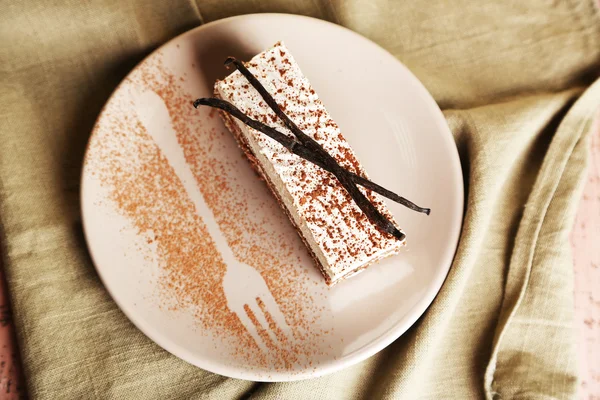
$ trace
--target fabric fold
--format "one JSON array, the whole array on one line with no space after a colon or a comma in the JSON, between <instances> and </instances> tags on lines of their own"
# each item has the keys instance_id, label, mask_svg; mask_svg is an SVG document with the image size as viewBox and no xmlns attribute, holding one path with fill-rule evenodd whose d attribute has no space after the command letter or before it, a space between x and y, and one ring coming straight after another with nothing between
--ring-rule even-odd
<instances>
[{"instance_id":1,"label":"fabric fold","mask_svg":"<svg viewBox=\"0 0 600 400\"><path fill-rule=\"evenodd\" d=\"M569 200L580 196L586 163L589 131L600 104L600 80L597 80L572 107L561 122L553 138L525 208L524 215L517 233L508 273L504 299L494 341L492 356L486 372L485 381L487 397L491 399L495 396L506 398L545 398L549 396L566 397L574 393L577 382L576 375L556 372L568 370L576 365L574 335L563 337L557 332L573 330L573 281L568 234L575 218L576 204ZM525 378L533 384L531 388L520 387L516 383ZM556 354L569 354L569 359Z\"/></svg>"}]
</instances>

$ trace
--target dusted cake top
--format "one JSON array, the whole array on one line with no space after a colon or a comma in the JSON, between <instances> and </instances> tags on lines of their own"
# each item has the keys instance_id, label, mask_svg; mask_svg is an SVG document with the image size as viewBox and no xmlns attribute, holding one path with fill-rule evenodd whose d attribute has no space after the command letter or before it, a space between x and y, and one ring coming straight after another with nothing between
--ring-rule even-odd
<instances>
[{"instance_id":1,"label":"dusted cake top","mask_svg":"<svg viewBox=\"0 0 600 400\"><path fill-rule=\"evenodd\" d=\"M293 200L293 208L304 221L327 261L332 277L344 275L350 271L378 258L403 244L392 236L381 232L360 209L336 178L330 173L291 153L280 144L250 127L245 127L260 147L260 151L271 163ZM254 57L246 66L256 76L282 109L298 126L302 131L316 140L343 167L362 176L368 177L349 145L286 47L281 43ZM245 114L291 136L293 136L238 70L217 84L217 92L224 99L234 104ZM393 222L393 218L378 194L360 188L384 216Z\"/></svg>"}]
</instances>

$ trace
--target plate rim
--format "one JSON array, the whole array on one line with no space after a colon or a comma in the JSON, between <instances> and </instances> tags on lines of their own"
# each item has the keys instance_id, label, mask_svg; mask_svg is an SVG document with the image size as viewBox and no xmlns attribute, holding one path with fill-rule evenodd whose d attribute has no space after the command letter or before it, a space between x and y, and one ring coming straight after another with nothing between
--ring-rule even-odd
<instances>
[{"instance_id":1,"label":"plate rim","mask_svg":"<svg viewBox=\"0 0 600 400\"><path fill-rule=\"evenodd\" d=\"M132 68L115 88L107 99L95 121L86 145L80 179L80 210L84 237L91 260L103 286L117 306L134 326L158 346L175 356L198 368L227 377L260 382L288 382L320 377L344 369L360 362L376 354L390 345L401 336L420 319L433 302L445 281L452 266L459 244L460 235L462 231L464 214L464 181L461 161L455 141L439 106L422 82L398 59L377 43L346 27L322 19L301 15L285 13L253 13L228 17L197 26L172 38L149 53ZM432 116L440 130L445 132L442 139L451 144L450 151L451 164L449 168L460 186L455 193L456 211L452 222L449 241L456 245L447 247L442 257L445 266L436 273L419 301L408 311L406 316L399 322L366 345L341 358L319 366L315 369L298 371L270 371L268 376L257 375L250 369L214 362L210 359L197 357L184 347L172 341L167 337L156 333L153 327L140 318L120 301L118 295L113 292L96 260L89 236L85 215L85 179L90 145L109 105L126 82L128 77L133 73L147 60L163 49L187 36L191 36L208 29L237 20L251 19L284 18L309 20L313 23L327 25L331 28L344 30L358 40L364 41L379 48L397 63L415 82L424 100L429 102L433 111Z\"/></svg>"}]
</instances>

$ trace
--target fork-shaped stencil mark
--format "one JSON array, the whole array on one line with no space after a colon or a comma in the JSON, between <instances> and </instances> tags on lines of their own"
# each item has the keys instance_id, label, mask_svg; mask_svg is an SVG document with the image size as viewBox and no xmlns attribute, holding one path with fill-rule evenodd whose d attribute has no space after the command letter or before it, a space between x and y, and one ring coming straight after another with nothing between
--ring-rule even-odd
<instances>
[{"instance_id":1,"label":"fork-shaped stencil mark","mask_svg":"<svg viewBox=\"0 0 600 400\"><path fill-rule=\"evenodd\" d=\"M206 203L203 196L199 190L193 174L185 160L183 152L176 138L176 133L173 129L168 111L162 99L152 91L146 91L139 96L139 100L142 105L139 117L153 139L176 172L203 221L215 244L227 268L222 284L227 301L228 308L235 313L258 345L264 351L268 351L275 346L279 347L292 337L290 330L286 323L285 319L260 273L252 267L237 260L230 248L211 210Z\"/></svg>"}]
</instances>

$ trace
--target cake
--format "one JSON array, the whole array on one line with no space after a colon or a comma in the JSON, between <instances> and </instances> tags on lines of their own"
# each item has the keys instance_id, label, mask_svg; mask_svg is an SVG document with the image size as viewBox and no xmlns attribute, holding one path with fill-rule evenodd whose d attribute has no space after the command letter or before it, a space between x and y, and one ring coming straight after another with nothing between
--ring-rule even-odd
<instances>
[{"instance_id":1,"label":"cake","mask_svg":"<svg viewBox=\"0 0 600 400\"><path fill-rule=\"evenodd\" d=\"M384 258L398 253L405 244L404 235L400 239L379 229L363 212L333 174L292 153L279 143L260 132L246 125L226 112L220 112L221 117L254 167L263 178L298 232L323 275L327 284L331 286L363 270L368 266ZM271 95L285 114L307 135L316 140L343 168L365 178L369 178L355 154L289 51L282 42L257 55L245 65ZM231 103L246 115L292 137L291 133L244 76L238 70L215 83L215 97ZM397 227L389 210L379 195L361 187L361 191L384 217Z\"/></svg>"}]
</instances>

